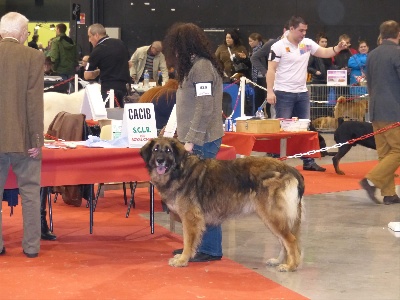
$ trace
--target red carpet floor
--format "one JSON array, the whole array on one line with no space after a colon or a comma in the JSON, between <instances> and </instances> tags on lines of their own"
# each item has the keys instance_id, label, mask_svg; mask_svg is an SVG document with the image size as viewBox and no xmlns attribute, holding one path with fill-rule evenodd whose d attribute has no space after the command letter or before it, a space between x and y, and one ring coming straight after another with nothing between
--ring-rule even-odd
<instances>
[{"instance_id":1,"label":"red carpet floor","mask_svg":"<svg viewBox=\"0 0 400 300\"><path fill-rule=\"evenodd\" d=\"M78 208L65 205L61 199L53 205L54 223L54 231L58 237L56 241L42 241L40 256L35 259L28 259L22 253L21 243L22 229L21 206L16 206L13 217L9 216L9 207L3 201L3 235L7 253L0 257L0 281L1 299L225 299L308 299L226 258L221 261L197 264L193 263L185 268L175 268L168 266L167 262L171 255L171 251L182 246L181 236L172 233L160 226L156 226L154 235L150 234L149 221L138 215L149 211L147 188L140 188L136 193L137 208L132 210L129 218L125 218L126 207L123 203L122 191L106 191L105 198L101 198L94 216L94 233L89 235L89 210L83 206ZM160 201L156 201L158 211L160 211Z\"/></svg>"},{"instance_id":2,"label":"red carpet floor","mask_svg":"<svg viewBox=\"0 0 400 300\"><path fill-rule=\"evenodd\" d=\"M306 195L326 193L337 192L361 189L358 182L377 164L377 161L365 161L367 162L345 163L340 164L340 169L347 175L340 175L336 174L332 164L322 166L328 169L324 173L318 172L302 171L302 166L297 167L301 172L305 179L305 183L306 187L305 192ZM396 178L396 184L400 184L400 179Z\"/></svg>"},{"instance_id":3,"label":"red carpet floor","mask_svg":"<svg viewBox=\"0 0 400 300\"><path fill-rule=\"evenodd\" d=\"M21 205L17 206L12 217L9 216L10 208L3 201L3 236L7 251L6 255L0 257L0 279L1 299L197 299L306 299L306 298L226 258L221 261L202 264L191 263L188 268L177 268L169 267L167 262L171 255L171 250L182 247L182 238L157 225L154 236L150 234L149 221L138 215L149 211L147 189L141 187L136 194L137 208L132 210L129 218L125 218L126 207L123 203L122 191L107 191L105 198L101 198L94 216L94 233L89 235L89 210L83 206L78 208L65 205L61 199L53 206L55 232L58 237L57 242L43 241L39 258L29 259L22 254L21 242L22 230ZM306 194L316 194L360 189L358 182L377 162L369 162L360 163L344 163L340 165L346 175L342 176L335 174L332 166L327 164L327 171L323 173L302 171L306 184ZM156 210L161 211L160 201L156 201Z\"/></svg>"}]
</instances>

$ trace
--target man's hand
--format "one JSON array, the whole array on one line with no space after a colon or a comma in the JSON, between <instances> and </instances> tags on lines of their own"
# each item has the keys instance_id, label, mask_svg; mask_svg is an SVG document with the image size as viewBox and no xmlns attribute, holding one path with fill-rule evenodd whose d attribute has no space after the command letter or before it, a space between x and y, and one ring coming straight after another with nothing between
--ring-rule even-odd
<instances>
[{"instance_id":1,"label":"man's hand","mask_svg":"<svg viewBox=\"0 0 400 300\"><path fill-rule=\"evenodd\" d=\"M272 105L276 104L276 96L274 92L273 91L269 91L268 90L266 99L268 103Z\"/></svg>"},{"instance_id":2,"label":"man's hand","mask_svg":"<svg viewBox=\"0 0 400 300\"><path fill-rule=\"evenodd\" d=\"M338 53L343 50L348 48L351 45L348 45L346 41L342 40L343 41L340 41L337 45L335 49L336 52Z\"/></svg>"},{"instance_id":3,"label":"man's hand","mask_svg":"<svg viewBox=\"0 0 400 300\"><path fill-rule=\"evenodd\" d=\"M32 148L28 150L28 155L29 153L30 157L35 158L40 154L41 150L40 146L39 148Z\"/></svg>"}]
</instances>

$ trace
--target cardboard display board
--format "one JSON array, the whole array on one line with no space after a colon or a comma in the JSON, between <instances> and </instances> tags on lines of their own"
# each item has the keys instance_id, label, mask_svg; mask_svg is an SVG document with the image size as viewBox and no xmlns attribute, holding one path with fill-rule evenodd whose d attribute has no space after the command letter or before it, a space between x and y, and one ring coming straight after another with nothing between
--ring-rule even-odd
<instances>
[{"instance_id":1,"label":"cardboard display board","mask_svg":"<svg viewBox=\"0 0 400 300\"><path fill-rule=\"evenodd\" d=\"M157 132L155 116L153 103L126 103L124 107L124 113L122 125L122 136L127 136L128 138L129 148L140 148L146 144L148 140L152 139L157 137Z\"/></svg>"},{"instance_id":2,"label":"cardboard display board","mask_svg":"<svg viewBox=\"0 0 400 300\"><path fill-rule=\"evenodd\" d=\"M347 71L345 70L327 70L327 86L346 86L347 84Z\"/></svg>"},{"instance_id":3,"label":"cardboard display board","mask_svg":"<svg viewBox=\"0 0 400 300\"><path fill-rule=\"evenodd\" d=\"M173 137L177 128L177 124L176 109L176 104L175 104L169 118L166 126L164 132L163 136L166 137Z\"/></svg>"},{"instance_id":4,"label":"cardboard display board","mask_svg":"<svg viewBox=\"0 0 400 300\"><path fill-rule=\"evenodd\" d=\"M107 119L107 113L100 90L100 84L90 84L85 87L85 93L84 98L82 103L81 112L86 115L86 119L94 119L92 120Z\"/></svg>"}]
</instances>

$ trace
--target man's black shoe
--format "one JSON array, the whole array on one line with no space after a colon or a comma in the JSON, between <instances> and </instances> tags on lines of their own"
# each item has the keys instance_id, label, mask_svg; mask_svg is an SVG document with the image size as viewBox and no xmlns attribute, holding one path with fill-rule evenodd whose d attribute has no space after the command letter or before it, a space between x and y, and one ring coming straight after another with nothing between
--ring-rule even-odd
<instances>
[{"instance_id":1,"label":"man's black shoe","mask_svg":"<svg viewBox=\"0 0 400 300\"><path fill-rule=\"evenodd\" d=\"M4 255L6 252L6 250L4 246L3 245L2 252L1 250L0 255Z\"/></svg>"},{"instance_id":2,"label":"man's black shoe","mask_svg":"<svg viewBox=\"0 0 400 300\"><path fill-rule=\"evenodd\" d=\"M398 195L396 194L397 195L389 196L384 196L383 201L385 205L396 204L396 203L400 203L400 199Z\"/></svg>"},{"instance_id":3,"label":"man's black shoe","mask_svg":"<svg viewBox=\"0 0 400 300\"><path fill-rule=\"evenodd\" d=\"M56 236L49 230L45 231L47 232L42 232L41 235L41 239L43 240L47 240L51 241L56 240Z\"/></svg>"},{"instance_id":4,"label":"man's black shoe","mask_svg":"<svg viewBox=\"0 0 400 300\"><path fill-rule=\"evenodd\" d=\"M174 255L178 254L182 254L183 250L182 248L180 249L176 249L171 253Z\"/></svg>"},{"instance_id":5,"label":"man's black shoe","mask_svg":"<svg viewBox=\"0 0 400 300\"><path fill-rule=\"evenodd\" d=\"M307 165L303 165L303 170L310 171L317 171L322 172L326 171L326 168L324 168L320 166L314 162L312 163Z\"/></svg>"},{"instance_id":6,"label":"man's black shoe","mask_svg":"<svg viewBox=\"0 0 400 300\"><path fill-rule=\"evenodd\" d=\"M38 257L38 253L26 253L23 249L23 253L29 258L34 258Z\"/></svg>"},{"instance_id":7,"label":"man's black shoe","mask_svg":"<svg viewBox=\"0 0 400 300\"><path fill-rule=\"evenodd\" d=\"M359 182L359 183L362 188L366 191L370 199L377 204L382 204L375 196L376 187L369 184L367 179L365 178Z\"/></svg>"}]
</instances>

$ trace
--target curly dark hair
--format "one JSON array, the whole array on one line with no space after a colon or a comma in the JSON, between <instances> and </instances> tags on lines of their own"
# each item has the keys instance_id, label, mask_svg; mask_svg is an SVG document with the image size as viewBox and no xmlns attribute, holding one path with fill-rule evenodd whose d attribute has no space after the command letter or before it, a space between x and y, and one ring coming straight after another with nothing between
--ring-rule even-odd
<instances>
[{"instance_id":1,"label":"curly dark hair","mask_svg":"<svg viewBox=\"0 0 400 300\"><path fill-rule=\"evenodd\" d=\"M179 83L182 83L184 79L189 73L193 65L192 58L193 55L207 59L208 59L217 70L221 77L223 76L223 72L222 68L216 59L214 54L211 50L209 39L201 28L192 23L176 23L170 27L163 41L163 51L169 66L173 65L176 71Z\"/></svg>"}]
</instances>

